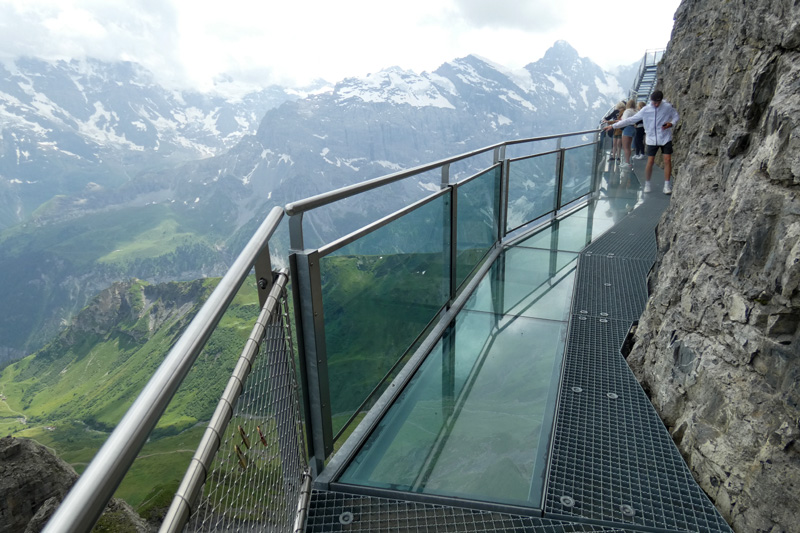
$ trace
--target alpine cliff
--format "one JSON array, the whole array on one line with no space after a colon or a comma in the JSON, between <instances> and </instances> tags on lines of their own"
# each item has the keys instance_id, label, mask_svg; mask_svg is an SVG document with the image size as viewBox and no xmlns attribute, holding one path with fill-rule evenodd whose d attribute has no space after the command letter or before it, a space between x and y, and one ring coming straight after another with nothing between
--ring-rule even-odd
<instances>
[{"instance_id":1,"label":"alpine cliff","mask_svg":"<svg viewBox=\"0 0 800 533\"><path fill-rule=\"evenodd\" d=\"M636 333L636 343L628 359L671 432L698 481L737 532L797 532L800 516L797 494L800 489L800 136L800 3L790 0L768 0L758 3L717 0L684 0L677 12L672 38L659 70L659 86L682 115L675 133L675 188L670 205L658 229L659 258L651 280L652 295Z\"/></svg>"}]
</instances>

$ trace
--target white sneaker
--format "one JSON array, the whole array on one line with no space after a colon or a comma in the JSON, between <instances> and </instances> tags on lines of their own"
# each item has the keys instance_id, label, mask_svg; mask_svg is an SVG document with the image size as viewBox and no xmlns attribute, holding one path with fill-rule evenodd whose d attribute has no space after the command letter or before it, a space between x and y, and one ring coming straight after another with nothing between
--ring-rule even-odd
<instances>
[{"instance_id":1,"label":"white sneaker","mask_svg":"<svg viewBox=\"0 0 800 533\"><path fill-rule=\"evenodd\" d=\"M663 191L663 193L668 195L671 194L672 190L672 186L671 181L665 181Z\"/></svg>"},{"instance_id":2,"label":"white sneaker","mask_svg":"<svg viewBox=\"0 0 800 533\"><path fill-rule=\"evenodd\" d=\"M644 190L645 193L650 193L651 191L651 185L650 181L646 181L645 183Z\"/></svg>"}]
</instances>

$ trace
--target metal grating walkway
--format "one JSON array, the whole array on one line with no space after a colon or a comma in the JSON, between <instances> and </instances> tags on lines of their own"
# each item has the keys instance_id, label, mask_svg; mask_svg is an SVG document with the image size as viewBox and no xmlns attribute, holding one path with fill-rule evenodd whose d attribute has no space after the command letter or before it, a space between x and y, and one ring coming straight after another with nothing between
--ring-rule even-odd
<instances>
[{"instance_id":1,"label":"metal grating walkway","mask_svg":"<svg viewBox=\"0 0 800 533\"><path fill-rule=\"evenodd\" d=\"M382 533L395 532L422 532L429 533L452 532L521 532L536 533L621 532L626 530L587 524L577 524L573 521L561 521L503 513L369 496L365 496L335 492L313 491L312 496L313 504L307 520L306 531L310 533L324 533L337 531Z\"/></svg>"},{"instance_id":2,"label":"metal grating walkway","mask_svg":"<svg viewBox=\"0 0 800 533\"><path fill-rule=\"evenodd\" d=\"M695 481L659 417L622 356L620 349L632 322L638 320L647 302L647 275L655 259L655 229L661 214L668 204L668 197L650 193L644 204L587 247L579 256L571 322L568 337L544 512L549 518L578 519L646 531L731 531L728 526ZM654 179L654 191L662 185Z\"/></svg>"},{"instance_id":3,"label":"metal grating walkway","mask_svg":"<svg viewBox=\"0 0 800 533\"><path fill-rule=\"evenodd\" d=\"M580 252L565 353L562 380L541 516L526 516L513 513L471 508L468 500L453 506L403 499L402 493L370 495L318 490L312 492L306 532L336 531L415 532L453 531L598 532L625 531L678 532L732 532L693 478L670 436L620 352L630 325L640 317L647 301L647 277L656 257L655 228L670 199L659 192L648 195L643 203ZM660 191L662 183L655 169L653 191ZM643 176L643 161L634 165Z\"/></svg>"}]
</instances>

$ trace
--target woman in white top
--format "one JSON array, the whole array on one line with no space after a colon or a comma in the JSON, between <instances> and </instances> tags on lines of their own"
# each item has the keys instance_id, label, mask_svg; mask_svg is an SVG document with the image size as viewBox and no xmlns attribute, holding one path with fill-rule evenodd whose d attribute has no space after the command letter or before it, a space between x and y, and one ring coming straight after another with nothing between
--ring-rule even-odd
<instances>
[{"instance_id":1,"label":"woman in white top","mask_svg":"<svg viewBox=\"0 0 800 533\"><path fill-rule=\"evenodd\" d=\"M635 125L629 125L624 128L622 134L622 147L624 154L624 161L621 167L630 167L631 151L632 144L635 133ZM627 101L625 110L620 120L626 119L636 114L636 100L632 98Z\"/></svg>"}]
</instances>

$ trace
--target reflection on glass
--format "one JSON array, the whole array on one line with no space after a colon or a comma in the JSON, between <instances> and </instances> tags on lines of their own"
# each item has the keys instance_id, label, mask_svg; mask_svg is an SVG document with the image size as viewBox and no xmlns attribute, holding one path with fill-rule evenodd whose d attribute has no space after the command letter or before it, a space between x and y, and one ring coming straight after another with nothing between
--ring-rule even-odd
<instances>
[{"instance_id":1,"label":"reflection on glass","mask_svg":"<svg viewBox=\"0 0 800 533\"><path fill-rule=\"evenodd\" d=\"M556 320L568 320L570 303L578 254L528 248L516 247L508 250L494 262L486 278L477 288L465 305L466 309L537 318Z\"/></svg>"},{"instance_id":2,"label":"reflection on glass","mask_svg":"<svg viewBox=\"0 0 800 533\"><path fill-rule=\"evenodd\" d=\"M546 446L549 439L566 328L566 322L547 321L463 310L404 391L375 430L340 480L346 483L536 507L540 505L545 472Z\"/></svg>"},{"instance_id":3,"label":"reflection on glass","mask_svg":"<svg viewBox=\"0 0 800 533\"><path fill-rule=\"evenodd\" d=\"M521 226L554 210L555 196L555 178L558 159L556 153L543 155L509 162L508 208L506 230L510 231Z\"/></svg>"},{"instance_id":4,"label":"reflection on glass","mask_svg":"<svg viewBox=\"0 0 800 533\"><path fill-rule=\"evenodd\" d=\"M593 170L593 159L596 148L595 144L564 150L564 168L561 201L562 206L567 204L589 193L591 190Z\"/></svg>"},{"instance_id":5,"label":"reflection on glass","mask_svg":"<svg viewBox=\"0 0 800 533\"><path fill-rule=\"evenodd\" d=\"M600 199L598 203L598 208L616 223L632 211L638 205L640 194L639 190L640 184L636 175L632 169L621 169L615 168L604 176L600 190Z\"/></svg>"},{"instance_id":6,"label":"reflection on glass","mask_svg":"<svg viewBox=\"0 0 800 533\"><path fill-rule=\"evenodd\" d=\"M608 216L605 210L597 209L597 204L593 203L581 209L560 220L555 221L541 231L518 243L517 246L579 252L590 243L604 233L614 225L613 216Z\"/></svg>"},{"instance_id":7,"label":"reflection on glass","mask_svg":"<svg viewBox=\"0 0 800 533\"><path fill-rule=\"evenodd\" d=\"M500 167L496 166L457 188L458 201L457 206L457 235L456 286L460 285L493 245L498 236L498 216Z\"/></svg>"},{"instance_id":8,"label":"reflection on glass","mask_svg":"<svg viewBox=\"0 0 800 533\"><path fill-rule=\"evenodd\" d=\"M321 259L320 266L333 431L336 435L446 302L449 291L449 271L446 255L449 250L449 196L442 196Z\"/></svg>"}]
</instances>

